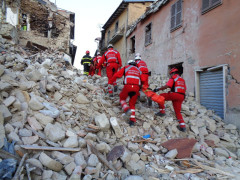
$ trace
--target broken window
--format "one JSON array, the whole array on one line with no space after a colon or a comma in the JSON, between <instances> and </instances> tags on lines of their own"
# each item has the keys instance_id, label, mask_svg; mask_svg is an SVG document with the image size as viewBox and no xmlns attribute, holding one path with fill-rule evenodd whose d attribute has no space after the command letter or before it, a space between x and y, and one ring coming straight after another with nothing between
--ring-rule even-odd
<instances>
[{"instance_id":1,"label":"broken window","mask_svg":"<svg viewBox=\"0 0 240 180\"><path fill-rule=\"evenodd\" d=\"M180 76L183 74L183 65L182 67L183 62L175 64L173 64L168 66L168 73L173 67L174 69L174 67L178 69L178 72Z\"/></svg>"},{"instance_id":2,"label":"broken window","mask_svg":"<svg viewBox=\"0 0 240 180\"><path fill-rule=\"evenodd\" d=\"M152 40L151 33L152 27L152 23L150 23L146 26L145 31L145 46L149 45L150 43L151 45Z\"/></svg>"},{"instance_id":3,"label":"broken window","mask_svg":"<svg viewBox=\"0 0 240 180\"><path fill-rule=\"evenodd\" d=\"M70 39L74 39L75 29L75 27L73 24L70 28ZM73 22L71 23L75 24L75 14L70 14L70 22Z\"/></svg>"},{"instance_id":4,"label":"broken window","mask_svg":"<svg viewBox=\"0 0 240 180\"><path fill-rule=\"evenodd\" d=\"M171 28L170 26L171 32L182 26L182 0L179 0L171 6Z\"/></svg>"},{"instance_id":5,"label":"broken window","mask_svg":"<svg viewBox=\"0 0 240 180\"><path fill-rule=\"evenodd\" d=\"M203 14L209 11L222 4L222 0L202 0L202 14Z\"/></svg>"},{"instance_id":6,"label":"broken window","mask_svg":"<svg viewBox=\"0 0 240 180\"><path fill-rule=\"evenodd\" d=\"M115 33L117 33L119 24L118 20L115 25Z\"/></svg>"},{"instance_id":7,"label":"broken window","mask_svg":"<svg viewBox=\"0 0 240 180\"><path fill-rule=\"evenodd\" d=\"M22 18L21 21L22 19L21 24L21 30L26 31L27 31L27 14L22 14Z\"/></svg>"},{"instance_id":8,"label":"broken window","mask_svg":"<svg viewBox=\"0 0 240 180\"><path fill-rule=\"evenodd\" d=\"M135 37L134 35L131 39L131 53L135 53Z\"/></svg>"},{"instance_id":9,"label":"broken window","mask_svg":"<svg viewBox=\"0 0 240 180\"><path fill-rule=\"evenodd\" d=\"M71 26L70 29L70 39L74 39L74 34L75 26Z\"/></svg>"}]
</instances>

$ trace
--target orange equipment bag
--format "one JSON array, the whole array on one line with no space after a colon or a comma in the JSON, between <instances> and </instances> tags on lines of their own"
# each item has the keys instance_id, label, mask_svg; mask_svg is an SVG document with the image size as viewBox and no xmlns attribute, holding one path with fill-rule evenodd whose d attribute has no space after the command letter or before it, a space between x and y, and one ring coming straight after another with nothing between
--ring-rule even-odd
<instances>
[{"instance_id":1,"label":"orange equipment bag","mask_svg":"<svg viewBox=\"0 0 240 180\"><path fill-rule=\"evenodd\" d=\"M157 94L149 89L145 89L143 86L142 90L146 95L147 97L151 98L152 101L156 102L161 105L164 105L165 101L165 98L162 96Z\"/></svg>"}]
</instances>

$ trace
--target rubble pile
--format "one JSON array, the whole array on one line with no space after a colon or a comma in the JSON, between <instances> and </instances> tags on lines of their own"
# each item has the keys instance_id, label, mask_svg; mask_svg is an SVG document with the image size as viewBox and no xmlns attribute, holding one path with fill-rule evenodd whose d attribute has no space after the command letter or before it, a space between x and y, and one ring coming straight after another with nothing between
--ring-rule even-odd
<instances>
[{"instance_id":1,"label":"rubble pile","mask_svg":"<svg viewBox=\"0 0 240 180\"><path fill-rule=\"evenodd\" d=\"M122 117L123 112L120 106L118 92L110 99L106 93L107 78L98 76L88 77L81 74L79 70L71 66L66 66L61 52L48 50L36 53L32 53L3 38L0 38L1 53L0 60L0 102L0 147L5 149L8 144L14 145L15 156L1 149L0 157L2 162L6 159L14 159L18 162L17 169L12 175L17 176L23 176L34 179L81 179L85 180L96 179L105 179L109 180L120 179L135 180L148 179L221 179L225 178L238 179L240 172L240 148L239 131L235 125L224 123L221 118L194 101L194 93L188 93L182 107L182 111L187 127L187 133L180 132L177 128L177 123L171 102L166 102L166 117L156 117L155 114L158 110L158 105L154 103L150 108L147 104L147 100L142 92L136 107L137 124L131 128ZM151 88L165 84L167 80L163 75L153 75L150 79ZM123 86L119 85L120 91Z\"/></svg>"}]
</instances>

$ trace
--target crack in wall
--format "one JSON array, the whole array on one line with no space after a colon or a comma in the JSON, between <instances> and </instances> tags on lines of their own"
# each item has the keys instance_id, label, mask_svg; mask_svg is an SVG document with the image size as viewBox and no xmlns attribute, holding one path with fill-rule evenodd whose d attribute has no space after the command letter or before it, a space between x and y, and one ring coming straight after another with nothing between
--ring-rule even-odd
<instances>
[{"instance_id":1,"label":"crack in wall","mask_svg":"<svg viewBox=\"0 0 240 180\"><path fill-rule=\"evenodd\" d=\"M240 86L240 82L231 74L230 70L228 70L228 76L230 76L230 78L228 79L234 80L236 84L239 84Z\"/></svg>"}]
</instances>

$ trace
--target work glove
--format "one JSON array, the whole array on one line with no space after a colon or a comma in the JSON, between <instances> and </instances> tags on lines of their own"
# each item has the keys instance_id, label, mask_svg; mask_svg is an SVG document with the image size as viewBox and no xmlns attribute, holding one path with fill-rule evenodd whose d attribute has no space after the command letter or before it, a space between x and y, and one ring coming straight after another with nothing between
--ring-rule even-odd
<instances>
[{"instance_id":1,"label":"work glove","mask_svg":"<svg viewBox=\"0 0 240 180\"><path fill-rule=\"evenodd\" d=\"M156 88L152 91L157 92L159 91L159 88Z\"/></svg>"}]
</instances>

